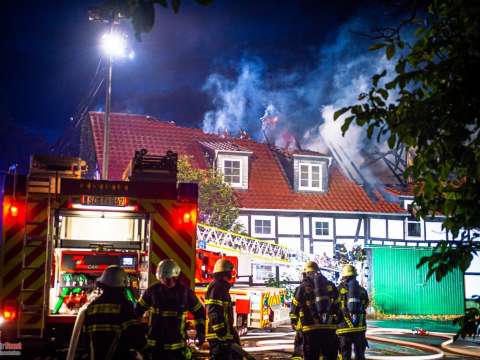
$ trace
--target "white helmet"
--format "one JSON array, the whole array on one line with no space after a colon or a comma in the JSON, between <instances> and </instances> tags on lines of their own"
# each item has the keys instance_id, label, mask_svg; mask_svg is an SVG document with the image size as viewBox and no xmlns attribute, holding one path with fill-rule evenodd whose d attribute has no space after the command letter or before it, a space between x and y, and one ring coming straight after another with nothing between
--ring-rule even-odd
<instances>
[{"instance_id":1,"label":"white helmet","mask_svg":"<svg viewBox=\"0 0 480 360\"><path fill-rule=\"evenodd\" d=\"M105 269L101 276L97 279L97 283L99 283L109 287L127 287L129 284L127 275L124 270L120 267L116 265L112 265Z\"/></svg>"},{"instance_id":2,"label":"white helmet","mask_svg":"<svg viewBox=\"0 0 480 360\"><path fill-rule=\"evenodd\" d=\"M159 281L162 278L170 278L177 277L179 276L181 272L181 268L179 266L174 260L170 259L165 259L160 262L157 267L156 273L156 277Z\"/></svg>"}]
</instances>

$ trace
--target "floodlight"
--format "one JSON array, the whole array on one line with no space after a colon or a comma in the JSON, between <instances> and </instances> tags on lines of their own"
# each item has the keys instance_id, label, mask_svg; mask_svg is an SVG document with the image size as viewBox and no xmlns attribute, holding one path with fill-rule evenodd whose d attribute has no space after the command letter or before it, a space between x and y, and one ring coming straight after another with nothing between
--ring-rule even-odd
<instances>
[{"instance_id":1,"label":"floodlight","mask_svg":"<svg viewBox=\"0 0 480 360\"><path fill-rule=\"evenodd\" d=\"M109 56L119 58L128 57L127 50L127 42L125 36L119 33L113 32L109 32L111 33L106 33L102 36L101 41L101 47L104 53Z\"/></svg>"}]
</instances>

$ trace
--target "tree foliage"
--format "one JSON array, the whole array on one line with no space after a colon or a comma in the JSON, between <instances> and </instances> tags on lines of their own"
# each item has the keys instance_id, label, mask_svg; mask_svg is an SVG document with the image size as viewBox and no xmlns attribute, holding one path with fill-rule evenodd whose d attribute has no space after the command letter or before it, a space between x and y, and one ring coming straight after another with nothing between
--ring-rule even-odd
<instances>
[{"instance_id":1,"label":"tree foliage","mask_svg":"<svg viewBox=\"0 0 480 360\"><path fill-rule=\"evenodd\" d=\"M439 213L445 216L443 225L457 240L441 243L436 247L432 256L423 258L418 266L428 265L428 277L435 275L437 280L441 280L448 272L457 267L465 271L480 248L476 229L480 228L480 139L479 134L480 88L476 74L480 66L480 2L461 0L430 0L424 8L416 7L409 18L394 29L385 29L375 36L378 42L371 47L371 51L385 51L385 57L393 63L395 69L390 73L385 70L373 76L369 91L359 95L357 104L340 109L335 114L335 119L343 118L342 130L345 134L352 122L366 128L368 138L388 139L388 145L392 149L402 145L414 150L415 156L404 175L414 181L414 205L416 216L425 218ZM479 325L478 312L469 309L459 322L463 326L461 335L470 335L474 324ZM407 26L414 27L413 40L408 41L402 31Z\"/></svg>"},{"instance_id":2,"label":"tree foliage","mask_svg":"<svg viewBox=\"0 0 480 360\"><path fill-rule=\"evenodd\" d=\"M119 16L122 18L126 18L130 19L137 39L140 40L142 33L147 33L151 31L155 23L155 5L159 5L166 9L171 8L174 13L178 13L181 6L181 0L104 0L97 8L104 18L111 18ZM193 0L200 5L210 5L214 0Z\"/></svg>"},{"instance_id":3,"label":"tree foliage","mask_svg":"<svg viewBox=\"0 0 480 360\"><path fill-rule=\"evenodd\" d=\"M231 186L223 181L223 176L213 169L198 169L192 167L189 157L185 156L181 156L178 161L177 165L178 169L178 180L182 182L193 182L199 184L199 215L200 221L226 230L231 229L236 232L242 232L241 225L234 223L239 215L239 210L236 204L236 200L235 195Z\"/></svg>"}]
</instances>

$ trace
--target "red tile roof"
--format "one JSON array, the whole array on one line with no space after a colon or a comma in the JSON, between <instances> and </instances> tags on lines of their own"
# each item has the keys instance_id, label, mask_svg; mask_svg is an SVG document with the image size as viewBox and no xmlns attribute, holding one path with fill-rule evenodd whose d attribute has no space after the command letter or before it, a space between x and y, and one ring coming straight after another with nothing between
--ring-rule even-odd
<instances>
[{"instance_id":1,"label":"red tile roof","mask_svg":"<svg viewBox=\"0 0 480 360\"><path fill-rule=\"evenodd\" d=\"M381 195L377 194L379 201L373 202L362 187L350 180L334 165L330 167L328 193L301 193L293 190L274 152L267 144L255 142L249 139L223 138L217 135L207 134L198 129L182 127L147 116L113 113L111 117L109 179L120 179L135 151L144 148L151 154L162 155L168 150L173 150L179 154L192 156L192 165L201 168L208 167L204 154L205 150L200 143L228 143L235 147L252 152L249 176L249 189L236 191L240 208L327 211L390 213L404 213L405 211L396 204L386 201ZM90 112L89 116L99 168L102 168L103 130L104 113Z\"/></svg>"},{"instance_id":2,"label":"red tile roof","mask_svg":"<svg viewBox=\"0 0 480 360\"><path fill-rule=\"evenodd\" d=\"M228 151L239 152L249 152L249 150L238 145L230 141L199 141L199 143L207 148L212 150L223 151L230 152Z\"/></svg>"}]
</instances>

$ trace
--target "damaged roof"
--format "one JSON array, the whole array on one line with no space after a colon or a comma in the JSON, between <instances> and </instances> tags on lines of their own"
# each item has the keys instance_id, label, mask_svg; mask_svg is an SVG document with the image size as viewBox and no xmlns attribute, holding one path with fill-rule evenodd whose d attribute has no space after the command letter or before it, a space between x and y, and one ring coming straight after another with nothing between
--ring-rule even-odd
<instances>
[{"instance_id":1,"label":"damaged roof","mask_svg":"<svg viewBox=\"0 0 480 360\"><path fill-rule=\"evenodd\" d=\"M406 213L397 202L389 202L379 193L375 202L370 198L364 188L345 176L335 163L329 168L328 191L323 193L301 192L294 191L276 151L267 144L259 143L249 139L242 139L205 133L200 129L181 127L166 121L161 121L149 116L117 113L112 113L110 119L109 179L119 180L133 157L135 151L144 148L151 154L164 155L169 149L181 155L189 155L193 166L199 168L209 167L205 154L206 149L229 152L234 151L249 152L249 177L248 190L236 190L238 206L244 209L266 209L372 213ZM102 168L103 131L104 113L90 112L88 116L98 167ZM297 153L304 155L324 156L326 155L306 150Z\"/></svg>"}]
</instances>

